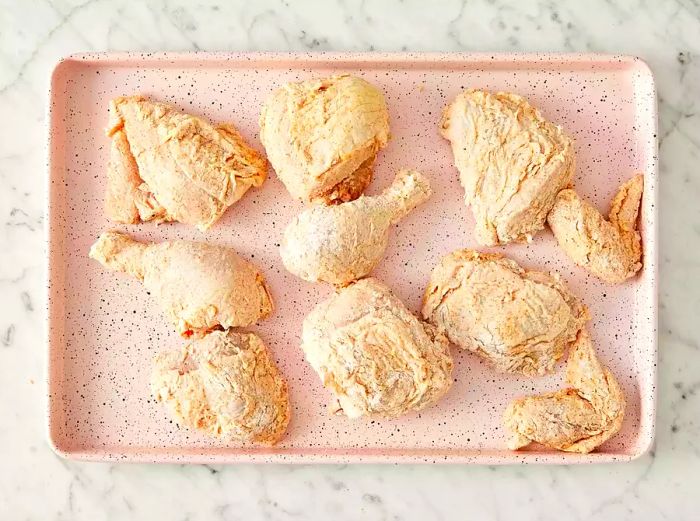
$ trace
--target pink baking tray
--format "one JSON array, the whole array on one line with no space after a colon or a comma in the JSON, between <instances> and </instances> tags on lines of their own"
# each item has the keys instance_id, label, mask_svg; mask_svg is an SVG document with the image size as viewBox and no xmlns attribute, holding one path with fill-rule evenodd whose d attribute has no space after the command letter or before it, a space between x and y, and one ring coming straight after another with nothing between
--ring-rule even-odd
<instances>
[{"instance_id":1,"label":"pink baking tray","mask_svg":"<svg viewBox=\"0 0 700 521\"><path fill-rule=\"evenodd\" d=\"M109 54L75 55L58 63L51 78L50 109L48 228L48 415L50 443L61 456L79 459L164 462L388 462L567 463L627 461L645 452L653 441L656 395L657 326L657 144L656 101L652 73L642 61L631 57L594 55L434 54ZM257 120L261 105L272 89L286 82L344 72L360 75L385 91L391 116L392 140L379 156L370 194L386 186L400 166L416 167L430 177L434 197L394 229L386 256L373 274L386 282L416 312L430 272L440 257L457 248L475 247L472 217L461 201L463 194L448 143L437 134L442 109L460 90L473 86L522 94L576 138L576 188L605 212L617 186L638 170L646 174L641 223L645 252L642 273L624 285L610 286L593 278L566 259L548 230L540 233L531 244L497 248L529 268L558 271L592 310L590 329L601 359L619 378L629 404L622 431L592 454L581 455L539 450L507 451L500 419L506 404L515 396L558 389L563 383L564 362L555 374L538 379L498 374L475 356L455 350L454 386L438 405L395 421L354 421L330 415L326 407L330 397L304 359L299 346L302 319L311 308L332 291L326 286L306 283L286 273L277 250L284 227L301 209L272 173L262 189L252 190L206 234L181 224L117 226L109 222L102 211L108 143L104 133L109 98L140 92L215 121L231 121L260 149ZM277 304L274 316L253 328L266 342L290 386L292 418L287 436L273 449L213 440L192 431L178 428L149 394L150 360L158 350L178 347L182 342L138 281L108 272L87 257L88 249L101 231L118 228L144 239L195 239L231 246L263 268Z\"/></svg>"}]
</instances>

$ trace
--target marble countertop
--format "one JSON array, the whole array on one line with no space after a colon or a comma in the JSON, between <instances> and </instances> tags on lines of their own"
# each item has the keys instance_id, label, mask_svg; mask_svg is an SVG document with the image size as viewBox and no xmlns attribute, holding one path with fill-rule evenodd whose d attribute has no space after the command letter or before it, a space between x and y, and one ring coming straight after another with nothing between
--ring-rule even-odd
<instances>
[{"instance_id":1,"label":"marble countertop","mask_svg":"<svg viewBox=\"0 0 700 521\"><path fill-rule=\"evenodd\" d=\"M3 519L293 519L447 519L458 512L460 518L487 519L697 519L700 506L697 481L700 464L700 344L694 328L700 306L700 175L697 168L700 161L700 6L694 0L569 2L526 1L509 4L503 0L429 2L332 0L322 2L271 0L231 2L226 7L176 0L131 3L100 0L5 0L0 11L0 229L0 374L4 390L0 405L0 446L4 455L0 475L0 509ZM57 58L73 52L96 50L373 50L595 51L638 55L650 64L657 81L660 116L660 194L661 198L659 404L655 449L631 464L551 467L405 466L195 466L83 463L66 461L54 455L45 439L44 337L45 307L44 257L45 104L48 74Z\"/></svg>"}]
</instances>

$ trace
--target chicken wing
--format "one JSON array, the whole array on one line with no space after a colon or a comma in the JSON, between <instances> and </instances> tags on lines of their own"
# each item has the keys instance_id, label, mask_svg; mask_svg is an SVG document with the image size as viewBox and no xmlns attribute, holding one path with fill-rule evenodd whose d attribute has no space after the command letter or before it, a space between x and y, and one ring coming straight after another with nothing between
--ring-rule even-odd
<instances>
[{"instance_id":1,"label":"chicken wing","mask_svg":"<svg viewBox=\"0 0 700 521\"><path fill-rule=\"evenodd\" d=\"M215 127L199 118L182 113L169 105L153 102L141 96L115 98L110 103L110 117L107 135L112 138L105 209L109 218L117 222L130 223L153 220L159 222L175 220L205 230L221 217L227 208L239 200L251 186L261 186L266 176L266 161L260 154L248 146L233 126L224 124Z\"/></svg>"},{"instance_id":2,"label":"chicken wing","mask_svg":"<svg viewBox=\"0 0 700 521\"><path fill-rule=\"evenodd\" d=\"M472 208L476 223L475 233L479 244L496 245L518 240L528 240L541 229L559 191L571 184L574 167L574 151L571 139L557 126L549 122L523 98L514 94L501 92L493 94L482 90L470 89L459 95L445 110L441 124L441 134L451 142L455 163L460 173L460 179L465 191L465 203Z\"/></svg>"},{"instance_id":3,"label":"chicken wing","mask_svg":"<svg viewBox=\"0 0 700 521\"><path fill-rule=\"evenodd\" d=\"M567 452L589 453L620 430L624 416L625 400L619 384L607 368L603 367L597 357L587 331L583 328L573 346L567 364L566 382L572 387L561 391L518 399L509 405L504 415L504 423L512 435L508 443L509 449L516 450L534 442Z\"/></svg>"},{"instance_id":4,"label":"chicken wing","mask_svg":"<svg viewBox=\"0 0 700 521\"><path fill-rule=\"evenodd\" d=\"M397 175L393 184L379 196L371 197L362 196L356 200L332 206L316 205L304 211L287 226L280 250L283 263L289 271L307 281L324 281L339 286L343 286L368 274L377 264L383 255L389 238L389 227L396 223L429 197L431 193L428 181L418 171L404 170Z\"/></svg>"},{"instance_id":5,"label":"chicken wing","mask_svg":"<svg viewBox=\"0 0 700 521\"><path fill-rule=\"evenodd\" d=\"M302 347L309 362L321 379L325 387L334 393L337 401L335 411L351 418L365 416L396 417L413 410L419 410L435 402L447 392L452 382L451 376L453 364L447 339L430 325L419 321L387 287L375 279L370 278L359 281L341 290L334 296L316 306L306 318L303 326Z\"/></svg>"},{"instance_id":6,"label":"chicken wing","mask_svg":"<svg viewBox=\"0 0 700 521\"><path fill-rule=\"evenodd\" d=\"M213 331L202 339L193 341L180 350L162 352L156 356L151 379L152 394L158 402L163 402L180 425L204 431L209 435L273 445L282 437L288 425L290 413L287 385L275 365L261 339L255 334L227 331Z\"/></svg>"},{"instance_id":7,"label":"chicken wing","mask_svg":"<svg viewBox=\"0 0 700 521\"><path fill-rule=\"evenodd\" d=\"M458 250L443 258L433 272L424 296L422 313L424 318L446 333L451 342L463 349L471 350L486 359L499 371L529 375L541 375L551 371L589 317L586 307L572 295L557 275L525 270L513 261L498 254L486 254L468 250Z\"/></svg>"},{"instance_id":8,"label":"chicken wing","mask_svg":"<svg viewBox=\"0 0 700 521\"><path fill-rule=\"evenodd\" d=\"M330 203L349 201L358 197L369 183L376 153L386 145L389 138L389 116L384 96L378 89L362 79L348 75L340 75L328 78L308 80L298 83L290 83L275 91L264 105L260 117L260 136L271 164L291 195L305 202L320 200Z\"/></svg>"},{"instance_id":9,"label":"chicken wing","mask_svg":"<svg viewBox=\"0 0 700 521\"><path fill-rule=\"evenodd\" d=\"M215 329L250 325L270 314L272 310L272 301L261 272L254 265L238 256L232 249L209 244L183 241L171 241L149 244L141 243L119 232L106 232L93 244L89 255L111 270L125 272L139 279L160 303L165 313L182 336L201 336Z\"/></svg>"},{"instance_id":10,"label":"chicken wing","mask_svg":"<svg viewBox=\"0 0 700 521\"><path fill-rule=\"evenodd\" d=\"M609 283L620 283L636 274L642 266L641 260L642 252L641 237L635 226L643 190L643 175L636 175L621 186L612 203L608 222L596 209L570 189L560 192L547 220L559 244L576 264L585 268L597 277Z\"/></svg>"}]
</instances>

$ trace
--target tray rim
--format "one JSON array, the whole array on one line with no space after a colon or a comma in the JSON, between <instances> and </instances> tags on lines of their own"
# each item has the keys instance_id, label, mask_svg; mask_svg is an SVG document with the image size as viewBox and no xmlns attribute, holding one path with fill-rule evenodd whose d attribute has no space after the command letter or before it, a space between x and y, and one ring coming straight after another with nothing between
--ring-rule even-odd
<instances>
[{"instance_id":1,"label":"tray rim","mask_svg":"<svg viewBox=\"0 0 700 521\"><path fill-rule=\"evenodd\" d=\"M517 464L588 464L632 461L649 452L654 445L658 396L658 214L659 192L657 187L659 166L658 151L658 98L653 71L643 59L632 55L603 53L565 52L520 53L512 52L377 52L373 51L267 52L210 51L178 52L163 51L153 52L107 51L71 53L57 60L50 72L45 109L47 174L45 180L45 212L47 224L44 233L46 252L45 268L47 317L44 326L45 350L44 383L46 387L45 417L46 439L52 450L62 458L83 461L99 461L149 463L231 464L240 463L331 464L365 463L370 464L481 464L494 465ZM652 190L645 189L645 198L652 198L651 225L646 232L644 257L653 259L653 269L649 275L651 294L653 335L650 350L653 362L650 378L652 394L639 399L647 401L650 409L646 431L639 427L640 442L633 453L614 452L581 454L558 452L494 450L387 449L367 449L308 450L292 449L232 452L220 447L203 454L192 450L176 453L169 449L146 448L122 452L111 449L88 450L63 446L54 436L54 413L50 397L53 385L51 329L57 317L51 301L52 247L54 240L51 230L53 220L51 182L55 159L53 130L55 122L52 108L55 101L55 85L61 69L71 63L111 62L127 65L138 60L140 65L168 62L168 66L228 61L233 65L247 64L252 66L292 61L299 64L343 62L356 65L363 63L379 64L389 62L401 64L438 62L444 64L454 62L523 65L605 64L623 66L636 66L646 78L653 93L653 100L648 108L654 137L651 170L644 174L655 178Z\"/></svg>"}]
</instances>

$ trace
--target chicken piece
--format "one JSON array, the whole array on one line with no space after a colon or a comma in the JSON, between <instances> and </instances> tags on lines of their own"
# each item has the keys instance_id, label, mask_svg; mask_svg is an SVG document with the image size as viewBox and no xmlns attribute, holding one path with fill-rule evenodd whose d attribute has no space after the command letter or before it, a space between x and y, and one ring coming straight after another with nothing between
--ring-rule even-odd
<instances>
[{"instance_id":1,"label":"chicken piece","mask_svg":"<svg viewBox=\"0 0 700 521\"><path fill-rule=\"evenodd\" d=\"M389 238L389 227L396 223L431 195L429 183L419 172L403 169L396 177L392 185L379 196L370 197L362 196L357 200L333 206L316 205L302 212L286 228L280 250L282 260L287 270L305 280L313 282L324 281L339 286L343 286L368 274L382 258Z\"/></svg>"},{"instance_id":2,"label":"chicken piece","mask_svg":"<svg viewBox=\"0 0 700 521\"><path fill-rule=\"evenodd\" d=\"M322 79L315 79L285 85L274 92L264 105L260 117L260 136L270 161L278 176L292 196L306 202L320 200L330 204L355 200L370 182L373 162L378 151L386 145L389 138L389 116L384 96L378 89L362 79L345 74Z\"/></svg>"},{"instance_id":3,"label":"chicken piece","mask_svg":"<svg viewBox=\"0 0 700 521\"><path fill-rule=\"evenodd\" d=\"M302 347L308 361L320 377L325 387L334 393L337 403L333 410L353 419L362 416L396 417L408 412L425 408L443 396L451 386L452 360L447 339L434 328L416 318L387 287L375 279L367 278L346 287L327 300L317 305L306 318L303 325Z\"/></svg>"},{"instance_id":4,"label":"chicken piece","mask_svg":"<svg viewBox=\"0 0 700 521\"><path fill-rule=\"evenodd\" d=\"M178 221L205 230L221 217L227 208L239 200L251 186L261 186L266 176L266 161L259 153L248 146L233 126L224 124L214 127L202 119L182 113L169 105L153 102L141 96L118 97L110 102L110 116L107 134L112 139L105 206L108 217L116 222L129 223L153 220L157 222Z\"/></svg>"},{"instance_id":5,"label":"chicken piece","mask_svg":"<svg viewBox=\"0 0 700 521\"><path fill-rule=\"evenodd\" d=\"M287 384L280 374L261 339L255 334L227 331L213 331L202 339L193 341L180 350L165 351L155 357L151 381L151 391L156 400L165 404L180 425L201 430L210 435L243 441L252 441L270 445L276 443L286 431L290 416Z\"/></svg>"},{"instance_id":6,"label":"chicken piece","mask_svg":"<svg viewBox=\"0 0 700 521\"><path fill-rule=\"evenodd\" d=\"M422 313L425 318L446 333L451 342L463 349L473 351L489 361L499 371L534 376L551 372L569 344L574 341L578 332L589 318L588 310L566 287L557 274L550 275L544 272L524 270L517 263L498 254L486 254L468 250L458 250L443 258L433 272L424 296Z\"/></svg>"},{"instance_id":7,"label":"chicken piece","mask_svg":"<svg viewBox=\"0 0 700 521\"><path fill-rule=\"evenodd\" d=\"M123 129L114 131L111 142L110 157L108 165L108 177L105 207L107 215L111 220L122 223L137 223L141 221L150 221L163 222L169 220L166 210L162 207L148 187L140 178L138 166L134 157L131 153L130 146Z\"/></svg>"},{"instance_id":8,"label":"chicken piece","mask_svg":"<svg viewBox=\"0 0 700 521\"><path fill-rule=\"evenodd\" d=\"M149 244L138 242L126 235L116 232L105 232L92 247L88 255L111 270L125 272L142 281L147 290L159 301L166 315L183 337L201 336L215 329L251 325L270 314L273 306L270 294L262 275L256 266L240 257L231 249L210 244L184 241L170 241Z\"/></svg>"},{"instance_id":9,"label":"chicken piece","mask_svg":"<svg viewBox=\"0 0 700 521\"><path fill-rule=\"evenodd\" d=\"M547 220L559 244L570 258L578 265L583 267L602 280L611 283L620 283L635 275L642 266L641 260L642 250L640 235L636 228L637 217L643 190L643 175L636 175L621 186L612 203L608 222L596 209L570 189L560 192Z\"/></svg>"},{"instance_id":10,"label":"chicken piece","mask_svg":"<svg viewBox=\"0 0 700 521\"><path fill-rule=\"evenodd\" d=\"M518 240L530 240L533 235L544 227L545 218L554 204L557 193L571 184L575 162L572 141L559 127L545 120L538 111L523 98L514 94L501 92L494 94L481 90L471 89L459 95L445 110L441 124L441 134L451 142L455 161L465 193L465 203L472 208L476 223L475 232L478 243L485 245L496 245Z\"/></svg>"},{"instance_id":11,"label":"chicken piece","mask_svg":"<svg viewBox=\"0 0 700 521\"><path fill-rule=\"evenodd\" d=\"M509 449L516 450L534 442L568 452L589 453L620 430L624 416L625 400L620 386L608 369L603 367L597 358L587 331L583 328L572 348L567 365L566 381L571 387L561 391L517 399L509 405L504 415L504 423L513 436L508 442Z\"/></svg>"}]
</instances>

